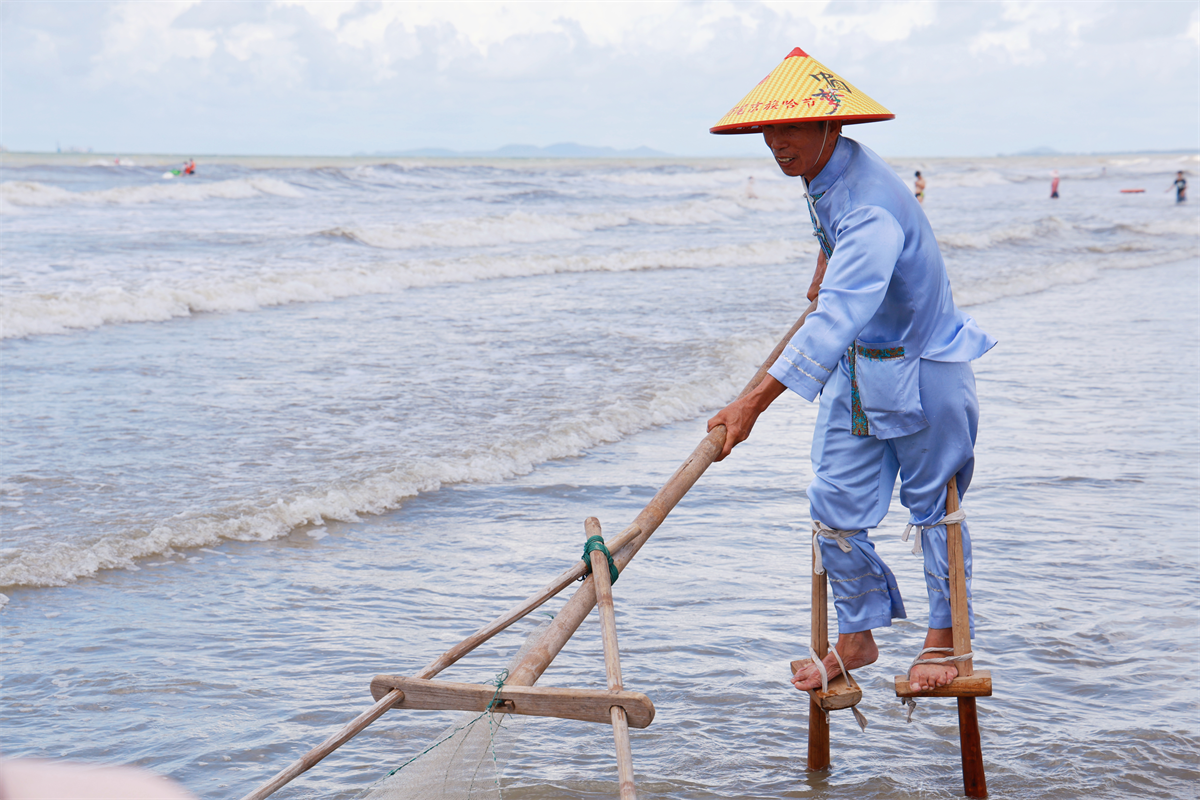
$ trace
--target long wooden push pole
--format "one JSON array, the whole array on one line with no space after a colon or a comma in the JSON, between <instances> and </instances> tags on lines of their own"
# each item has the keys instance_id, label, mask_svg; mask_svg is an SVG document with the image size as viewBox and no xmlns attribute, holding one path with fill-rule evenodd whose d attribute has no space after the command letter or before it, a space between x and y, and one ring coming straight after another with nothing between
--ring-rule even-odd
<instances>
[{"instance_id":1,"label":"long wooden push pole","mask_svg":"<svg viewBox=\"0 0 1200 800\"><path fill-rule=\"evenodd\" d=\"M950 580L953 654L957 657L971 652L969 616L969 601L966 584L965 561L961 527L959 523L947 524L947 551ZM960 743L965 796L972 798L986 798L988 794L984 769L975 697L957 697L960 734ZM951 477L947 487L946 514L950 514L960 509L956 477ZM959 677L968 677L974 674L972 658L958 662Z\"/></svg>"},{"instance_id":2,"label":"long wooden push pole","mask_svg":"<svg viewBox=\"0 0 1200 800\"><path fill-rule=\"evenodd\" d=\"M726 432L724 426L716 426L703 440L635 519L609 547L619 571L624 568L671 510L723 450ZM595 605L594 581L589 577L562 609L507 682L518 685L533 685ZM333 735L241 800L264 800L313 766L362 731L403 697L401 690L393 690ZM538 607L582 575L586 568L581 562L562 574L544 590L478 631L431 663L417 677L430 678ZM814 300L784 337L780 340L738 397L743 396L758 386L791 339L818 305Z\"/></svg>"},{"instance_id":3,"label":"long wooden push pole","mask_svg":"<svg viewBox=\"0 0 1200 800\"><path fill-rule=\"evenodd\" d=\"M708 434L638 515L630 526L638 528L642 532L617 551L610 547L618 572L623 570L675 506L722 451L725 442L726 428L718 425ZM532 686L594 607L596 598L593 579L589 577L563 607L520 664L510 672L508 683ZM804 313L778 343L739 395L744 396L757 387L809 314L817 308L814 300Z\"/></svg>"}]
</instances>

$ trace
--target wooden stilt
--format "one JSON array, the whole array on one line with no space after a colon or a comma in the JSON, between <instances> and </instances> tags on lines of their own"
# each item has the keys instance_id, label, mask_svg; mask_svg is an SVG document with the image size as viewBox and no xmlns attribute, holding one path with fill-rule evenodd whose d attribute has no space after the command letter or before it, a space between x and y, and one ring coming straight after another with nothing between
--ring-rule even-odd
<instances>
[{"instance_id":1,"label":"wooden stilt","mask_svg":"<svg viewBox=\"0 0 1200 800\"><path fill-rule=\"evenodd\" d=\"M830 765L830 753L829 724L825 709L821 708L816 698L810 695L807 768L810 772L827 769ZM828 653L828 629L827 582L825 573L817 575L814 568L812 572L811 621L811 647L816 653L818 659L823 659ZM817 555L813 552L814 566Z\"/></svg>"},{"instance_id":2,"label":"wooden stilt","mask_svg":"<svg viewBox=\"0 0 1200 800\"><path fill-rule=\"evenodd\" d=\"M957 662L959 674L949 685L920 693L912 691L907 676L895 676L896 694L901 697L957 697L964 790L967 797L984 798L988 796L982 753L975 697L992 695L991 671L973 669L973 658ZM948 523L947 527L947 551L949 571L952 643L954 655L963 655L972 652L969 619L969 600L966 583L965 558L960 523ZM947 486L946 515L960 510L956 476L951 478Z\"/></svg>"},{"instance_id":3,"label":"wooden stilt","mask_svg":"<svg viewBox=\"0 0 1200 800\"><path fill-rule=\"evenodd\" d=\"M810 698L809 709L809 720L807 766L808 771L819 771L828 769L830 765L830 746L829 723L825 712L815 701Z\"/></svg>"},{"instance_id":4,"label":"wooden stilt","mask_svg":"<svg viewBox=\"0 0 1200 800\"><path fill-rule=\"evenodd\" d=\"M951 595L952 635L954 655L961 655L971 652L971 643L969 621L969 602L966 583L965 560L960 523L947 524L947 544ZM967 798L987 798L987 792L976 706L975 696L961 696L957 698L960 732L960 741L964 788ZM956 477L952 475L947 487L946 513L950 514L960 509ZM958 662L960 680L971 678L974 674L972 658Z\"/></svg>"},{"instance_id":5,"label":"wooden stilt","mask_svg":"<svg viewBox=\"0 0 1200 800\"><path fill-rule=\"evenodd\" d=\"M961 527L959 523L946 524L947 532L947 550L949 570L950 600L952 623L952 636L954 655L963 655L971 652L971 642L969 620L969 603L966 584L965 561L962 539ZM957 487L956 476L951 476L947 486L946 515L953 513L960 509ZM959 677L971 676L974 672L972 658L957 662Z\"/></svg>"},{"instance_id":6,"label":"wooden stilt","mask_svg":"<svg viewBox=\"0 0 1200 800\"><path fill-rule=\"evenodd\" d=\"M957 697L960 732L960 742L965 796L972 798L986 798L988 794L984 769L975 697Z\"/></svg>"},{"instance_id":7,"label":"wooden stilt","mask_svg":"<svg viewBox=\"0 0 1200 800\"><path fill-rule=\"evenodd\" d=\"M896 691L897 697L984 697L992 695L992 685L991 672L987 670L977 670L970 676L959 676L954 682L947 686L919 692L913 691L906 676L897 676L895 680Z\"/></svg>"},{"instance_id":8,"label":"wooden stilt","mask_svg":"<svg viewBox=\"0 0 1200 800\"><path fill-rule=\"evenodd\" d=\"M589 553L596 587L598 609L600 614L607 683L610 691L623 692L619 652L615 621L615 615L608 563L602 552L595 550ZM620 800L637 800L632 761L631 747L625 708L614 704L610 710L617 756ZM600 535L600 523L595 517L589 517L585 522L585 530L589 537Z\"/></svg>"}]
</instances>

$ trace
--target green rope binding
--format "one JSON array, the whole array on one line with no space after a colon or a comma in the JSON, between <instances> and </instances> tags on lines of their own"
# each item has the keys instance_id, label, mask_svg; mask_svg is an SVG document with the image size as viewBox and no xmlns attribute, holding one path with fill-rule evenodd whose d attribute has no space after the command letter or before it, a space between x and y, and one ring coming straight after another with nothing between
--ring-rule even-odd
<instances>
[{"instance_id":1,"label":"green rope binding","mask_svg":"<svg viewBox=\"0 0 1200 800\"><path fill-rule=\"evenodd\" d=\"M593 535L587 541L582 558L587 566L587 570L585 574L590 574L592 570L590 559L590 554L595 551L599 551L603 553L607 559L610 572L611 583L615 584L619 576L619 572L614 562L613 557L605 545L603 537L599 535Z\"/></svg>"}]
</instances>

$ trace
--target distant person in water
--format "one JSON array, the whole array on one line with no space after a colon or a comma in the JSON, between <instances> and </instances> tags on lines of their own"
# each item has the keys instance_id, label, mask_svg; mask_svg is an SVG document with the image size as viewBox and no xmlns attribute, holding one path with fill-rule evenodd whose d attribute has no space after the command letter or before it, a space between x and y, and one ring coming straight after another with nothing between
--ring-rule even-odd
<instances>
[{"instance_id":1,"label":"distant person in water","mask_svg":"<svg viewBox=\"0 0 1200 800\"><path fill-rule=\"evenodd\" d=\"M195 172L195 164L194 159L190 159L188 163L184 167L181 174L188 175L193 175Z\"/></svg>"},{"instance_id":2,"label":"distant person in water","mask_svg":"<svg viewBox=\"0 0 1200 800\"><path fill-rule=\"evenodd\" d=\"M1176 193L1176 203L1182 203L1186 201L1186 195L1187 183L1183 171L1178 171L1174 182L1174 186Z\"/></svg>"},{"instance_id":3,"label":"distant person in water","mask_svg":"<svg viewBox=\"0 0 1200 800\"><path fill-rule=\"evenodd\" d=\"M749 176L746 188L746 194L747 198L751 199L755 199L757 196L754 187L755 182L753 176Z\"/></svg>"},{"instance_id":4,"label":"distant person in water","mask_svg":"<svg viewBox=\"0 0 1200 800\"><path fill-rule=\"evenodd\" d=\"M920 171L916 171L914 185L915 196L919 203L923 203L926 183L922 176Z\"/></svg>"},{"instance_id":5,"label":"distant person in water","mask_svg":"<svg viewBox=\"0 0 1200 800\"><path fill-rule=\"evenodd\" d=\"M1050 197L1053 199L1059 198L1059 194L1058 190L1059 184L1059 172L1053 169L1052 174L1051 193Z\"/></svg>"}]
</instances>

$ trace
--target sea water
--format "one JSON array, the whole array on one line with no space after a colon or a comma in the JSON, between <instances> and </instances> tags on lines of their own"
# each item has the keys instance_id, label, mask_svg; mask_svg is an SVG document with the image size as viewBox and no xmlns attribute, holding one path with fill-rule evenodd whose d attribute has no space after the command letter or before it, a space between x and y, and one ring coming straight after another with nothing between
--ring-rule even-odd
<instances>
[{"instance_id":1,"label":"sea water","mask_svg":"<svg viewBox=\"0 0 1200 800\"><path fill-rule=\"evenodd\" d=\"M734 396L801 310L816 253L799 186L765 161L201 159L196 176L166 179L155 160L5 155L0 175L2 285L0 475L0 754L140 765L171 776L202 798L241 797L370 705L369 680L377 673L410 674L580 558L584 516L597 515L610 535L626 525L704 435L705 419ZM1059 159L893 160L904 179L920 168L928 181L926 206L959 301L1001 344L975 365L982 409L976 476L965 504L976 546L977 667L992 669L996 695L979 701L985 763L993 797L1190 797L1200 776L1199 610L1200 215L1165 191L1196 155ZM804 773L807 703L787 682L787 661L805 655L809 624L808 449L816 406L786 395L728 461L710 468L614 587L626 685L652 697L658 717L632 740L640 791L645 797L949 797L961 792L953 702L925 700L909 725L889 686L919 648L925 618L920 562L898 538L906 518L898 502L873 538L899 577L911 617L879 633L881 661L861 671L868 733L834 714L832 771ZM610 797L616 788L610 729L584 723L532 719L505 770L506 797ZM352 798L427 745L454 714L393 711L279 794L284 797ZM546 686L603 687L603 657L594 616L540 680ZM494 677L542 615L541 611L442 674L479 683ZM1049 199L1049 169L1062 172L1061 199Z\"/></svg>"}]
</instances>

